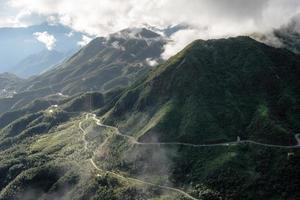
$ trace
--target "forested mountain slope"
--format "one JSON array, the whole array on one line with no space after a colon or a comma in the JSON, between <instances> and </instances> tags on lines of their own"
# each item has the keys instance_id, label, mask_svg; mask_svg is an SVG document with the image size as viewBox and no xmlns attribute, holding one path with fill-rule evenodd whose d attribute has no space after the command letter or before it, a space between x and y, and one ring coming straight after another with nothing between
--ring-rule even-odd
<instances>
[{"instance_id":1,"label":"forested mountain slope","mask_svg":"<svg viewBox=\"0 0 300 200\"><path fill-rule=\"evenodd\" d=\"M96 92L89 92L59 99L45 98L14 111L1 115L0 148L0 199L55 199L59 200L80 199L126 200L139 199L165 200L226 199L242 199L246 200L259 199L299 199L300 147L296 138L299 131L300 60L299 56L286 50L273 48L246 37L203 41L197 40L166 62L156 67L144 77L125 89L102 93Z\"/></svg>"}]
</instances>

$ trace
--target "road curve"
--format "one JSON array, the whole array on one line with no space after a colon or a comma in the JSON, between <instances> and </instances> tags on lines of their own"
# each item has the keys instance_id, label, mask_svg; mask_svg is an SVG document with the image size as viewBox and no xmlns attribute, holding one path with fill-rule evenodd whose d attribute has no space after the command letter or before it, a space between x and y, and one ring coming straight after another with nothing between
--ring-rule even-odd
<instances>
[{"instance_id":1,"label":"road curve","mask_svg":"<svg viewBox=\"0 0 300 200\"><path fill-rule=\"evenodd\" d=\"M80 122L79 123L79 129L83 132L83 136L82 134L83 139L82 139L84 142L84 149L87 150L88 150L88 143L86 139L87 138L85 138L87 133L86 132L82 127L82 123L84 121L82 121Z\"/></svg>"},{"instance_id":2,"label":"road curve","mask_svg":"<svg viewBox=\"0 0 300 200\"><path fill-rule=\"evenodd\" d=\"M201 144L199 145L187 143L174 142L168 143L146 143L138 142L134 137L126 135L121 133L117 127L102 124L100 120L96 118L95 114L88 113L85 117L85 120L92 118L98 126L102 126L101 127L114 129L116 134L128 139L131 143L139 145L176 145L194 147L207 147L226 146L242 144L252 144L266 147L275 148L283 148L287 149L300 148L300 134L295 134L295 140L296 138L298 144L293 146L276 145L268 144L257 142L250 140L246 140L230 142L225 143L209 144ZM162 189L169 190L180 193L181 194L190 199L194 200L198 200L182 190L166 186L158 185L133 178L123 176L114 172L103 170L98 167L95 163L92 158L89 160L91 164L95 169L99 171L108 173L115 176L119 178L133 181L147 185L157 187ZM84 149L88 151L88 143L86 139L86 135L87 135L86 131L82 128L82 120L79 124L79 128L83 133ZM105 138L107 139L99 146L104 146L107 142L110 137Z\"/></svg>"},{"instance_id":3,"label":"road curve","mask_svg":"<svg viewBox=\"0 0 300 200\"><path fill-rule=\"evenodd\" d=\"M179 193L188 198L192 200L198 200L187 193L179 189L166 186L159 185L144 181L135 178L127 177L123 176L114 172L109 171L101 169L96 165L92 158L89 159L89 160L92 166L98 171L104 172L112 175L122 179L129 180L143 184L151 186L160 188L166 190L173 191ZM118 130L118 128L101 124L99 119L96 118L96 115L92 114L92 118L95 120L97 125L108 128L112 128L116 130L119 134L118 135L126 136L128 138L132 140L133 137L128 136L121 134ZM88 142L86 139L87 132L82 128L82 122L83 122L82 120L79 124L79 128L83 133L84 149L87 150L88 150ZM99 146L103 146L108 141L109 137L105 138L107 139ZM85 118L85 120L89 119L89 115L91 114L87 114Z\"/></svg>"},{"instance_id":4,"label":"road curve","mask_svg":"<svg viewBox=\"0 0 300 200\"><path fill-rule=\"evenodd\" d=\"M151 186L156 187L167 190L170 190L179 193L188 198L194 200L199 200L195 198L183 191L178 189L166 186L157 185L152 183L147 182L137 179L129 177L126 177L121 175L114 172L109 171L105 171L101 169L98 167L97 166L92 159L89 159L90 162L95 169L102 172L105 172L112 175L117 177L121 179L130 180L134 182L137 182L142 184Z\"/></svg>"}]
</instances>

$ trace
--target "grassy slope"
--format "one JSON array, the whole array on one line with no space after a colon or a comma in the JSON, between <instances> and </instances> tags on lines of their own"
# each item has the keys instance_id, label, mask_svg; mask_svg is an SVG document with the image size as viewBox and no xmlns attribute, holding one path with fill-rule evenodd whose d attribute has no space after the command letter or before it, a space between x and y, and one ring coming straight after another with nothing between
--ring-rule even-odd
<instances>
[{"instance_id":1,"label":"grassy slope","mask_svg":"<svg viewBox=\"0 0 300 200\"><path fill-rule=\"evenodd\" d=\"M8 113L1 118L6 119L8 124L1 130L0 135L1 139L0 146L0 199L23 199L27 200L32 199L87 199L151 199L155 200L166 199L183 199L173 192L167 193L155 187L149 187L134 181L119 178L107 173L96 171L91 165L88 160L97 146L107 134L98 131L92 119L87 121L83 124L91 133L86 137L89 141L90 150L84 150L83 134L79 127L79 122L85 119L83 112L89 112L98 108L99 113L105 112L108 108L105 107L113 103L118 96L119 92L115 91L104 95L97 93L87 93L57 102L58 107L49 107L52 102L42 101L35 102L35 106L29 105L20 110ZM25 113L24 117L21 113Z\"/></svg>"},{"instance_id":2,"label":"grassy slope","mask_svg":"<svg viewBox=\"0 0 300 200\"><path fill-rule=\"evenodd\" d=\"M0 195L0 199L83 199L112 199L121 200L125 199L129 200L134 199L180 199L185 200L173 192L166 193L154 187L149 187L134 181L119 178L107 173L96 171L87 160L91 155L95 143L102 141L98 138L105 134L105 130L100 131L96 129L92 120L85 121L84 126L89 131L88 140L90 140L89 151L84 150L83 134L79 127L79 122L85 119L85 115L78 115L78 117L72 118L69 122L63 123L54 128L46 134L39 135L35 135L25 140L19 141L18 145L12 146L0 152L0 186L1 190Z\"/></svg>"}]
</instances>

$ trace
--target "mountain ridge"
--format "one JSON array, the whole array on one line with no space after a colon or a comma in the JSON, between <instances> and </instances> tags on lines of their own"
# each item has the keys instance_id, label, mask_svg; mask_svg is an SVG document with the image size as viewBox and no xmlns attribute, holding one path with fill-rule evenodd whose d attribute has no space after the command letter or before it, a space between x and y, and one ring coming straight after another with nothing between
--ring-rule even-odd
<instances>
[{"instance_id":1,"label":"mountain ridge","mask_svg":"<svg viewBox=\"0 0 300 200\"><path fill-rule=\"evenodd\" d=\"M123 95L124 102L120 101L112 112L112 116L117 116L126 114L126 110L133 109L137 111L143 111L149 107L164 104L169 101L177 101L184 105L189 98L194 99L192 101L197 104L197 97L210 105L214 107L214 100L217 105L226 110L227 105L220 100L228 98L228 103L244 95L249 97L249 102L256 102L258 107L251 107L252 116L256 109L260 109L259 102L273 105L278 99L267 99L273 95L287 95L281 93L281 82L294 82L287 87L296 92L297 90L299 70L297 67L299 56L288 51L269 47L254 40L248 37L238 37L236 38L203 41L199 40L194 42L176 56L154 70L150 74L142 84L137 86ZM235 79L229 79L227 83L224 82L224 70L228 70L228 74ZM236 50L227 55L223 53L229 47ZM261 59L251 61L252 63L243 62L248 53L248 59ZM251 111L242 107L237 108L245 113ZM225 120L207 112L216 120ZM216 59L210 54L218 54L223 56ZM289 64L285 59L291 56L291 63ZM207 76L199 77L200 73L207 74ZM237 63L230 62L237 58ZM197 66L205 66L205 68L197 68ZM237 120L244 117L240 116L234 120ZM286 142L293 139L292 135ZM239 67L245 65L244 70ZM132 102L127 102L130 97ZM265 74L266 78L260 75ZM262 107L266 108L263 103ZM286 66L282 66L286 62ZM272 65L276 65L275 69ZM214 78L210 77L214 74ZM216 69L209 68L210 66ZM255 66L255 69L250 69ZM245 122L240 123L245 125ZM181 129L178 126L177 130ZM240 63L238 59L242 60ZM201 95L196 97L199 93ZM283 81L278 79L284 79Z\"/></svg>"},{"instance_id":2,"label":"mountain ridge","mask_svg":"<svg viewBox=\"0 0 300 200\"><path fill-rule=\"evenodd\" d=\"M83 33L73 31L69 28L65 26L54 24L50 25L49 23L43 23L43 24L26 27L10 28L0 28L0 37L2 38L0 42L2 48L0 48L1 57L0 60L0 72L6 72L4 71L14 72L10 70L15 67L18 63L32 54L36 54L46 49L45 45L37 40L34 35L34 33L40 32L46 32L54 37L56 41L55 44L54 50L65 53L68 53L70 50L79 49L78 42L82 40Z\"/></svg>"},{"instance_id":3,"label":"mountain ridge","mask_svg":"<svg viewBox=\"0 0 300 200\"><path fill-rule=\"evenodd\" d=\"M28 96L32 95L36 98L58 93L66 95L73 95L87 91L96 91L105 92L127 86L146 74L154 67L150 61L157 63L163 62L160 56L163 50L164 45L166 42L164 38L157 34L149 30L143 29L125 29L126 37L121 36L123 31L113 34L106 38L100 37L93 40L87 45L61 64L38 76L26 80L18 90L16 95L10 101L10 105L0 106L0 112L7 111L15 103L17 108L19 108L29 102ZM145 33L145 38L141 36ZM21 104L16 103L21 100ZM138 37L134 36L136 33Z\"/></svg>"},{"instance_id":4,"label":"mountain ridge","mask_svg":"<svg viewBox=\"0 0 300 200\"><path fill-rule=\"evenodd\" d=\"M50 51L48 50L44 50L36 54L33 54L27 57L22 60L11 69L11 72L17 75L18 76L25 78L30 78L28 77L36 75L35 76L39 75L44 72L59 64L69 57L72 53L74 51L72 51L65 53L60 52L55 50Z\"/></svg>"},{"instance_id":5,"label":"mountain ridge","mask_svg":"<svg viewBox=\"0 0 300 200\"><path fill-rule=\"evenodd\" d=\"M112 90L102 94L98 92L90 92L69 96L45 92L43 99L19 109L1 115L0 148L0 199L22 199L30 187L30 197L34 199L121 199L174 199L178 200L195 199L203 200L220 199L298 199L300 153L295 138L296 132L299 128L299 89L300 57L292 52L267 46L247 37L237 37L225 39L203 41L198 39L167 61L153 68L146 74L125 89ZM41 90L28 91L27 96L31 97Z\"/></svg>"}]
</instances>

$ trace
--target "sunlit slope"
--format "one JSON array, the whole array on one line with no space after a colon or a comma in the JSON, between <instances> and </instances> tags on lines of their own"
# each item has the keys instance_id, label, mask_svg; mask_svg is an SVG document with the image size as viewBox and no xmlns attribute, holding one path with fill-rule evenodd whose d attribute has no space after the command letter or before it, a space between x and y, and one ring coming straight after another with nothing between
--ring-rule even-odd
<instances>
[{"instance_id":1,"label":"sunlit slope","mask_svg":"<svg viewBox=\"0 0 300 200\"><path fill-rule=\"evenodd\" d=\"M141 140L150 141L154 138L160 141L177 141L195 143L214 143L218 141L233 141L239 136L243 139L254 139L262 142L276 144L295 144L294 134L300 129L300 123L299 119L300 113L299 107L300 83L300 61L299 56L286 50L273 48L260 43L247 37L237 37L237 38L203 41L195 41L178 54L151 72L148 77L128 89L110 112L106 121L114 124L130 134L137 135Z\"/></svg>"},{"instance_id":2,"label":"sunlit slope","mask_svg":"<svg viewBox=\"0 0 300 200\"><path fill-rule=\"evenodd\" d=\"M120 172L115 172L105 169L95 168L89 160L97 155L97 151L106 138L112 134L111 130L99 127L95 124L93 119L87 118L84 112L88 112L94 109L105 109L102 104L110 104L113 99L113 95L107 96L103 96L98 93L89 93L91 94L82 95L64 102L58 102L58 105L52 105L46 109L42 109L38 112L25 115L12 122L0 131L1 140L0 149L0 199L66 199L125 199L129 200L134 199L187 199L181 193L142 182L137 179L131 178L128 174ZM77 110L79 105L91 105L91 107L82 107L82 110ZM28 112L29 108L24 108L22 111Z\"/></svg>"},{"instance_id":3,"label":"sunlit slope","mask_svg":"<svg viewBox=\"0 0 300 200\"><path fill-rule=\"evenodd\" d=\"M34 79L28 83L28 86L32 84L31 89L36 89L46 87L50 85L61 92L67 94L73 94L77 92L100 90L100 91L104 92L117 87L123 87L129 85L129 84L145 74L151 68L146 60L159 60L162 52L165 41L161 36L147 29L127 29L113 34L106 38L97 38L89 43L89 44L74 55L67 61L60 66Z\"/></svg>"},{"instance_id":4,"label":"sunlit slope","mask_svg":"<svg viewBox=\"0 0 300 200\"><path fill-rule=\"evenodd\" d=\"M144 76L154 67L153 64L162 62L160 57L166 42L165 38L149 30L135 28L137 29L126 29L111 35L105 38L96 38L67 60L57 67L38 76L30 79L23 83L22 87L18 88L17 93L12 99L0 99L0 113L20 108L24 106L34 99L41 98L50 95L61 93L65 95L72 95L83 92L94 91L106 92L120 88L124 88L130 85L135 81Z\"/></svg>"}]
</instances>

